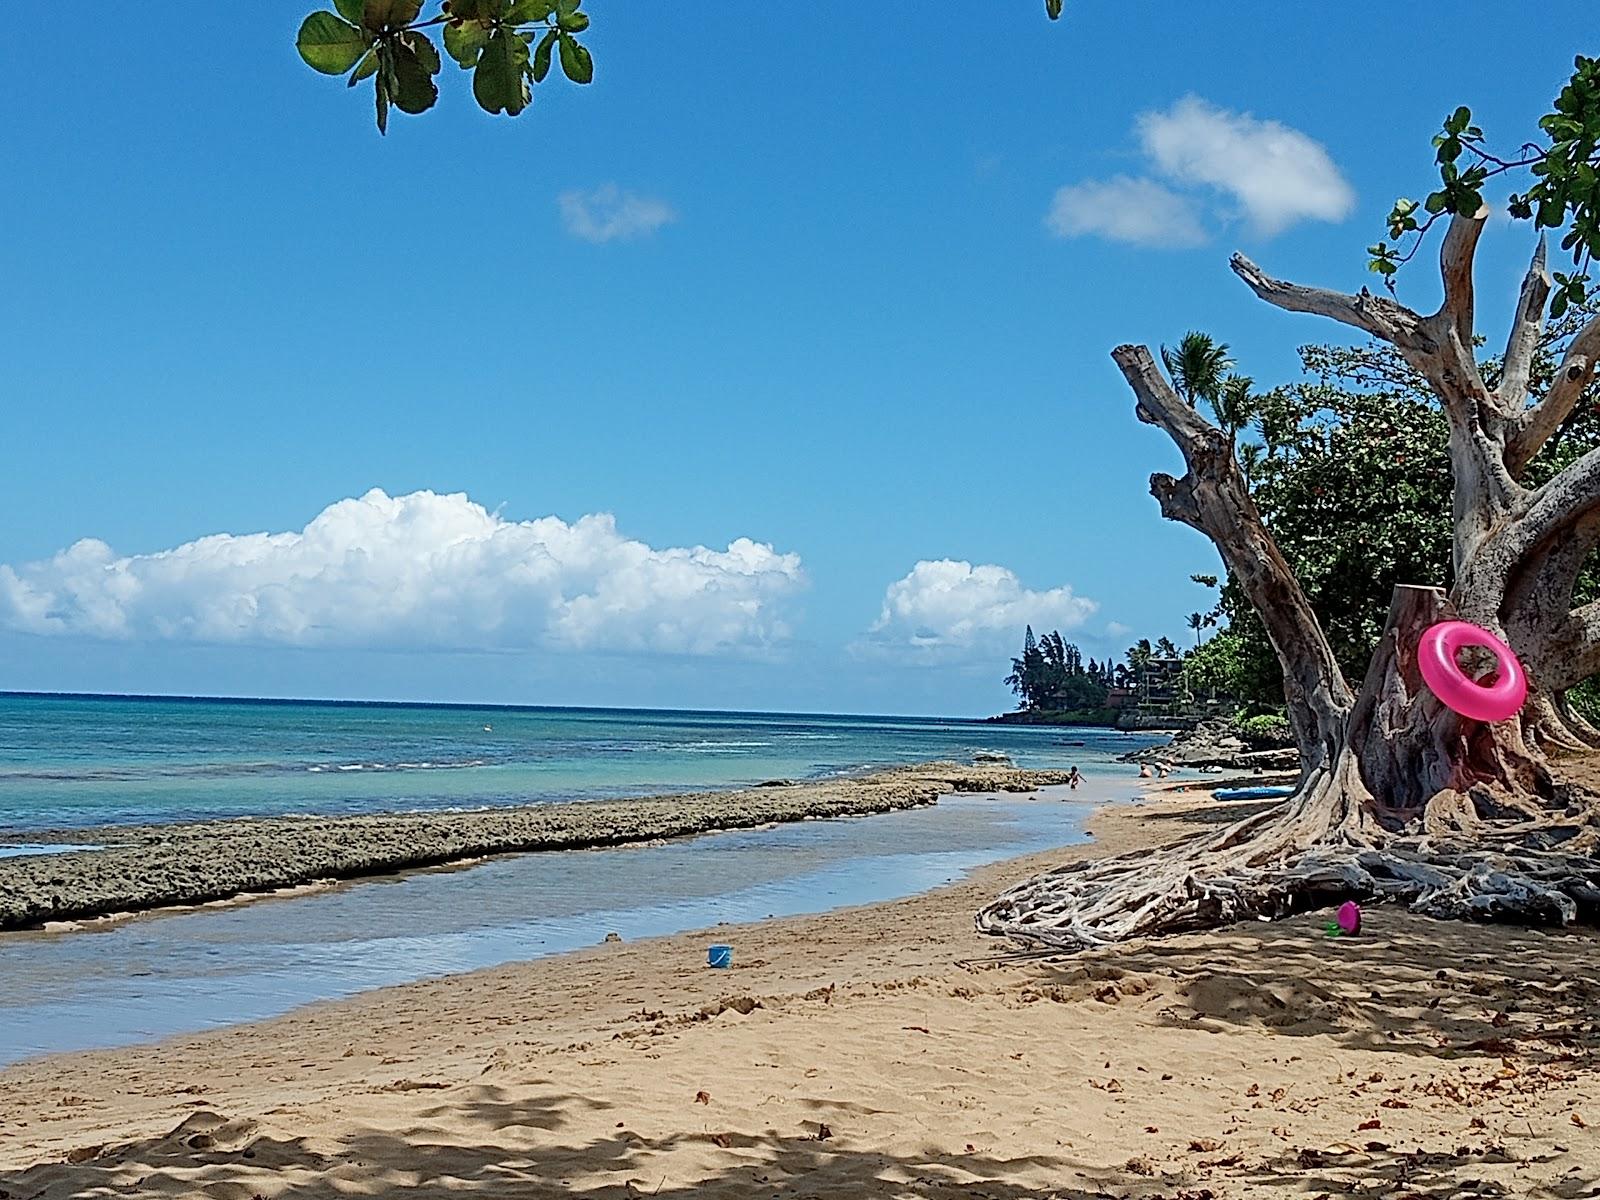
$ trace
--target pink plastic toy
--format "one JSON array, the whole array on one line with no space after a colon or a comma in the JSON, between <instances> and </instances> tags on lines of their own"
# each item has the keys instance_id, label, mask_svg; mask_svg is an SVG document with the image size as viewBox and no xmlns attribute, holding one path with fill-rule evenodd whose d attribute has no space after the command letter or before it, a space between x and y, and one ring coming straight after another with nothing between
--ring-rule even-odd
<instances>
[{"instance_id":1,"label":"pink plastic toy","mask_svg":"<svg viewBox=\"0 0 1600 1200\"><path fill-rule=\"evenodd\" d=\"M1337 911L1336 918L1339 930L1346 936L1353 936L1359 932L1361 925L1361 911L1358 905L1352 901L1346 901Z\"/></svg>"},{"instance_id":2,"label":"pink plastic toy","mask_svg":"<svg viewBox=\"0 0 1600 1200\"><path fill-rule=\"evenodd\" d=\"M1361 929L1361 910L1354 901L1346 901L1337 909L1335 922L1325 925L1325 931L1328 937L1355 936Z\"/></svg>"},{"instance_id":3,"label":"pink plastic toy","mask_svg":"<svg viewBox=\"0 0 1600 1200\"><path fill-rule=\"evenodd\" d=\"M1443 703L1459 714L1475 720L1493 722L1509 719L1521 710L1527 695L1527 679L1521 664L1510 648L1488 631L1470 623L1459 621L1446 621L1432 626L1423 633L1419 645L1419 668L1426 684ZM1466 646L1482 647L1495 655L1497 666L1494 681L1486 686L1468 677L1457 663L1456 652Z\"/></svg>"}]
</instances>

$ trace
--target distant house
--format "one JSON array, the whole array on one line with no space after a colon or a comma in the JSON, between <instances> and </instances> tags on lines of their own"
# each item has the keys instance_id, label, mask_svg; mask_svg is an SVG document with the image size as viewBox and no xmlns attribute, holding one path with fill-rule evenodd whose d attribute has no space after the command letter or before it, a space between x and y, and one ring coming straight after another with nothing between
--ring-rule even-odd
<instances>
[{"instance_id":1,"label":"distant house","mask_svg":"<svg viewBox=\"0 0 1600 1200\"><path fill-rule=\"evenodd\" d=\"M1140 670L1139 690L1141 705L1166 706L1183 703L1188 699L1183 682L1183 663L1181 658L1151 658Z\"/></svg>"},{"instance_id":2,"label":"distant house","mask_svg":"<svg viewBox=\"0 0 1600 1200\"><path fill-rule=\"evenodd\" d=\"M1119 711L1127 706L1136 705L1138 700L1138 691L1133 688L1112 686L1108 688L1106 692L1105 707Z\"/></svg>"}]
</instances>

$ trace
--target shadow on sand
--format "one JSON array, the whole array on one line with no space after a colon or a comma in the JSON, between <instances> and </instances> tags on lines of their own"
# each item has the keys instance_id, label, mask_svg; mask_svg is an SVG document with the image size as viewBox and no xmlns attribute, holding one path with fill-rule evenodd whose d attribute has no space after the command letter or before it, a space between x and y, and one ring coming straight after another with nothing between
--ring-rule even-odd
<instances>
[{"instance_id":1,"label":"shadow on sand","mask_svg":"<svg viewBox=\"0 0 1600 1200\"><path fill-rule=\"evenodd\" d=\"M814 1197L897 1196L1002 1200L1099 1200L1113 1195L1169 1200L1212 1200L1208 1190L1176 1188L1128 1171L1094 1169L1067 1160L930 1153L924 1156L852 1150L825 1136L826 1126L795 1136L681 1132L649 1139L618 1125L613 1135L581 1140L562 1135L574 1114L593 1115L609 1107L596 1101L553 1094L510 1100L497 1087L478 1085L423 1113L407 1128L363 1130L319 1149L312 1138L282 1139L263 1134L255 1124L199 1111L167 1136L100 1148L97 1157L74 1163L41 1165L0 1180L0 1197L34 1200L123 1196L164 1197L210 1196L223 1200L330 1200L356 1195L449 1198L642 1197ZM1060 1182L1041 1189L1009 1181L1021 1170L1059 1174Z\"/></svg>"}]
</instances>

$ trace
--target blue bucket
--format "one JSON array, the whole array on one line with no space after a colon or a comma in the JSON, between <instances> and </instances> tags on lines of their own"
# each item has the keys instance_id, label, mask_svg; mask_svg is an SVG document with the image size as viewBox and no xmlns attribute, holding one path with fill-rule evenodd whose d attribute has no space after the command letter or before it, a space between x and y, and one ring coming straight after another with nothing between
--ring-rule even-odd
<instances>
[{"instance_id":1,"label":"blue bucket","mask_svg":"<svg viewBox=\"0 0 1600 1200\"><path fill-rule=\"evenodd\" d=\"M732 947L728 945L714 945L709 948L708 959L708 965L713 968L719 968L724 969L731 968L732 952Z\"/></svg>"}]
</instances>

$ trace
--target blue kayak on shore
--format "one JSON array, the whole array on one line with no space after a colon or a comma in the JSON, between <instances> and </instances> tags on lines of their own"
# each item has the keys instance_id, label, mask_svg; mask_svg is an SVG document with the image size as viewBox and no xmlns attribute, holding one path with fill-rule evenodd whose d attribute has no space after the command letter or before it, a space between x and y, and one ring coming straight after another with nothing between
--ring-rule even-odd
<instances>
[{"instance_id":1,"label":"blue kayak on shore","mask_svg":"<svg viewBox=\"0 0 1600 1200\"><path fill-rule=\"evenodd\" d=\"M1295 789L1291 786L1254 786L1248 787L1218 789L1212 794L1216 800L1244 800L1278 798L1283 798L1292 794Z\"/></svg>"}]
</instances>

